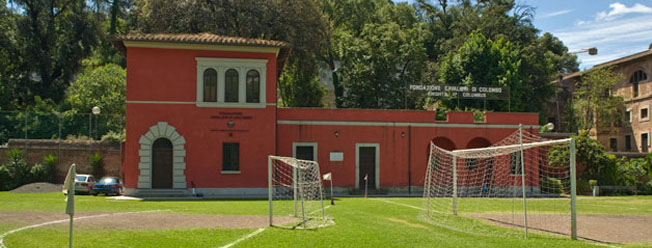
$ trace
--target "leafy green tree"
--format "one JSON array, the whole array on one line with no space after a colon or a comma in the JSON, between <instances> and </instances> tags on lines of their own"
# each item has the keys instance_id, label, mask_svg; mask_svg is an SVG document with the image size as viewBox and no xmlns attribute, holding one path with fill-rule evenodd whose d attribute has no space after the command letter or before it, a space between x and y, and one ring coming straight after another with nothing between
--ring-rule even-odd
<instances>
[{"instance_id":1,"label":"leafy green tree","mask_svg":"<svg viewBox=\"0 0 652 248\"><path fill-rule=\"evenodd\" d=\"M16 69L17 71L17 65L15 62L17 58L17 47L15 37L15 21L16 15L7 6L6 1L1 1L0 4L0 110L13 110L18 107L17 96L20 94L17 89L19 85L18 83Z\"/></svg>"},{"instance_id":2,"label":"leafy green tree","mask_svg":"<svg viewBox=\"0 0 652 248\"><path fill-rule=\"evenodd\" d=\"M522 92L524 88L519 78L520 60L518 54L518 50L508 41L504 39L500 39L494 42L478 32L473 32L465 43L456 51L451 51L441 64L439 74L441 83L451 85L484 86L498 86L509 87L510 93L511 101L514 106L521 106L527 104L522 96L528 96L528 92ZM499 101L491 101L486 103L487 105L486 109L498 111L506 111L510 110L509 102ZM484 108L484 102L473 100L460 100L461 108L468 107L479 109ZM444 100L443 104L451 108L459 102L455 99L450 100ZM520 107L514 107L513 110L519 111ZM522 104L517 100L523 100Z\"/></svg>"},{"instance_id":3,"label":"leafy green tree","mask_svg":"<svg viewBox=\"0 0 652 248\"><path fill-rule=\"evenodd\" d=\"M102 134L109 130L122 131L125 112L126 90L126 71L119 66L114 64L109 64L97 68L85 70L70 86L67 91L66 98L66 103L69 104L70 110L66 112L66 116L70 116L80 113L89 113L94 106L98 106L101 110L101 114L99 118L104 117L98 125L103 126Z\"/></svg>"},{"instance_id":4,"label":"leafy green tree","mask_svg":"<svg viewBox=\"0 0 652 248\"><path fill-rule=\"evenodd\" d=\"M607 153L602 145L594 139L590 137L587 132L582 132L577 136L571 137L576 140L576 165L578 169L578 179L585 181L588 186L588 180L598 180L598 185L617 185L620 181L617 164L617 160L615 156ZM548 156L550 165L554 167L559 167L569 164L569 150L567 146L556 146L551 148Z\"/></svg>"},{"instance_id":5,"label":"leafy green tree","mask_svg":"<svg viewBox=\"0 0 652 248\"><path fill-rule=\"evenodd\" d=\"M325 23L317 5L313 1L297 0L261 0L239 1L221 0L189 1L142 0L136 1L134 7L130 14L130 29L138 32L149 33L195 33L208 32L221 35L277 40L289 42L292 46L292 53L288 62L290 66L289 73L294 73L292 83L297 85L291 87L305 90L287 91L283 97L293 99L282 99L288 106L321 106L321 95L286 95L289 94L303 94L307 92L320 92L318 85L314 84L312 80L318 73L315 57L323 48L325 37ZM304 98L306 101L297 101Z\"/></svg>"},{"instance_id":6,"label":"leafy green tree","mask_svg":"<svg viewBox=\"0 0 652 248\"><path fill-rule=\"evenodd\" d=\"M573 106L575 122L579 130L588 131L594 128L605 128L617 126L622 122L624 105L623 97L613 95L612 86L621 81L622 75L613 71L613 67L602 67L593 70L582 76L575 92L575 96L572 102Z\"/></svg>"},{"instance_id":7,"label":"leafy green tree","mask_svg":"<svg viewBox=\"0 0 652 248\"><path fill-rule=\"evenodd\" d=\"M323 96L326 94L326 90L324 86L319 85L318 78L311 73L305 73L300 70L300 66L296 62L286 65L285 69L278 81L278 92L280 99L279 105L283 107L320 107L324 105L322 101Z\"/></svg>"},{"instance_id":8,"label":"leafy green tree","mask_svg":"<svg viewBox=\"0 0 652 248\"><path fill-rule=\"evenodd\" d=\"M15 62L18 67L21 79L19 92L26 92L20 99L24 101L29 101L35 96L39 96L45 99L51 99L57 102L61 101L69 82L79 71L81 60L90 55L94 46L98 44L98 25L90 14L85 1L28 0L13 0L12 3L22 10L23 14L16 16L16 44L18 44L19 56Z\"/></svg>"},{"instance_id":9,"label":"leafy green tree","mask_svg":"<svg viewBox=\"0 0 652 248\"><path fill-rule=\"evenodd\" d=\"M578 63L575 55L569 54L567 49L560 40L548 33L538 36L539 30L532 25L532 18L535 9L530 6L519 4L512 0L455 1L445 0L439 0L435 3L425 0L417 0L415 4L417 15L431 35L425 36L424 43L430 60L423 81L430 84L441 83L442 63L446 62L451 51L456 51L470 39L473 32L480 33L489 40L496 41L502 40L510 42L520 61L518 78L524 94L511 99L515 105L513 110L533 112L540 111L548 99L554 95L554 86L549 83L553 75L562 72L573 72L578 70ZM477 108L477 101L462 101L458 109ZM488 108L494 108L503 109L502 104L489 103ZM511 93L520 93L512 90Z\"/></svg>"}]
</instances>

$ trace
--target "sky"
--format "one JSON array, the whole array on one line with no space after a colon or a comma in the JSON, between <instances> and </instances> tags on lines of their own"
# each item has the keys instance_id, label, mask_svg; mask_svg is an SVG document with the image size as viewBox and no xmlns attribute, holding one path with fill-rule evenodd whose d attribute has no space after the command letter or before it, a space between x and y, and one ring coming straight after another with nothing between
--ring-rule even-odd
<instances>
[{"instance_id":1,"label":"sky","mask_svg":"<svg viewBox=\"0 0 652 248\"><path fill-rule=\"evenodd\" d=\"M550 32L564 42L571 52L594 47L598 48L598 54L592 56L587 53L577 53L580 64L580 70L588 69L595 65L639 52L647 50L652 42L652 0L521 0L516 0L517 3L523 3L535 7L534 25L543 33ZM397 0L396 2L409 2L413 4L414 0Z\"/></svg>"},{"instance_id":2,"label":"sky","mask_svg":"<svg viewBox=\"0 0 652 248\"><path fill-rule=\"evenodd\" d=\"M519 0L523 3L536 7L536 13L534 19L534 25L543 32L549 32L563 41L570 51L578 51L585 48L596 47L599 54L591 56L586 53L578 54L581 70L587 69L595 65L639 52L647 50L652 42L652 0L620 0L616 1L594 0Z\"/></svg>"}]
</instances>

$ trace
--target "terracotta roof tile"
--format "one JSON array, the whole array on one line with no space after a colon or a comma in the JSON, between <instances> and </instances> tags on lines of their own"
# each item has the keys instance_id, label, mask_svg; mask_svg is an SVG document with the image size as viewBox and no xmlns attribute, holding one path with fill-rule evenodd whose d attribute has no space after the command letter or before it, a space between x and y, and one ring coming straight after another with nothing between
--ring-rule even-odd
<instances>
[{"instance_id":1,"label":"terracotta roof tile","mask_svg":"<svg viewBox=\"0 0 652 248\"><path fill-rule=\"evenodd\" d=\"M158 42L183 43L198 44L226 45L235 46L245 46L268 47L289 48L290 46L288 43L280 41L255 39L217 35L209 33L191 34L136 34L129 34L113 36L110 40L114 43L124 41L135 41Z\"/></svg>"},{"instance_id":2,"label":"terracotta roof tile","mask_svg":"<svg viewBox=\"0 0 652 248\"><path fill-rule=\"evenodd\" d=\"M131 34L117 35L109 38L110 42L124 55L126 55L127 49L123 41L163 42L168 43L203 44L212 45L235 46L269 47L280 48L280 49L277 59L277 76L279 76L290 53L291 49L291 45L286 42L271 40L256 39L237 37L232 37L208 33L190 34L164 34L160 33L156 34L144 34L135 33Z\"/></svg>"}]
</instances>

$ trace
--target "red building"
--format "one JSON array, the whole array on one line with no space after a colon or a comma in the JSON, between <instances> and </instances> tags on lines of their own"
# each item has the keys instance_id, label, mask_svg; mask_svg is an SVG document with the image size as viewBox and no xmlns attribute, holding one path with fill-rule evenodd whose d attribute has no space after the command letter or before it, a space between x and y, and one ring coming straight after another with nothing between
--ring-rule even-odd
<instances>
[{"instance_id":1,"label":"red building","mask_svg":"<svg viewBox=\"0 0 652 248\"><path fill-rule=\"evenodd\" d=\"M289 45L283 42L227 37L209 34L135 34L116 37L112 42L127 58L126 142L123 169L127 195L188 194L193 187L206 195L235 196L254 196L267 194L267 155L292 156L319 161L322 173L332 172L336 191L345 192L359 188L365 175L369 176L369 188L391 192L418 192L423 185L430 141L448 150L489 146L517 130L519 122L536 134L538 127L538 115L533 113L487 113L483 122L475 122L472 113L448 112L446 121L437 121L434 112L424 111L334 109L277 108L276 80L290 52Z\"/></svg>"}]
</instances>

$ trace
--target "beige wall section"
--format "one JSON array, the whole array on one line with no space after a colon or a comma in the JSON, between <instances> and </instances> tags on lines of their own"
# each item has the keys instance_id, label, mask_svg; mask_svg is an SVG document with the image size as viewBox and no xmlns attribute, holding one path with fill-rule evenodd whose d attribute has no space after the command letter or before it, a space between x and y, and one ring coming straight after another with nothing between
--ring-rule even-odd
<instances>
[{"instance_id":1,"label":"beige wall section","mask_svg":"<svg viewBox=\"0 0 652 248\"><path fill-rule=\"evenodd\" d=\"M643 149L642 145L641 134L648 133L648 152L650 145L650 134L652 131L652 124L650 116L652 112L652 55L648 55L637 59L620 63L615 65L614 71L623 75L622 81L614 85L614 94L624 98L626 111L631 111L631 122L627 122L627 114L625 113L625 121L622 127L617 128L612 132L608 134L598 134L598 140L607 150L611 151L610 144L610 139L614 137L617 141L617 153L624 153L628 152L637 153L642 153ZM647 74L647 80L639 82L638 96L634 97L634 91L630 79L634 73L639 70ZM626 135L631 135L631 151L626 150ZM648 109L648 119L641 119L641 110L646 108Z\"/></svg>"},{"instance_id":2,"label":"beige wall section","mask_svg":"<svg viewBox=\"0 0 652 248\"><path fill-rule=\"evenodd\" d=\"M186 154L185 145L186 141L184 137L179 134L174 127L165 122L159 122L155 125L151 126L148 132L141 136L139 140L140 148L139 152L140 160L138 165L140 172L138 179L138 189L152 189L151 182L152 146L155 140L159 138L166 138L170 140L173 146L173 189L183 189L187 188L185 172L186 167L185 158Z\"/></svg>"}]
</instances>

